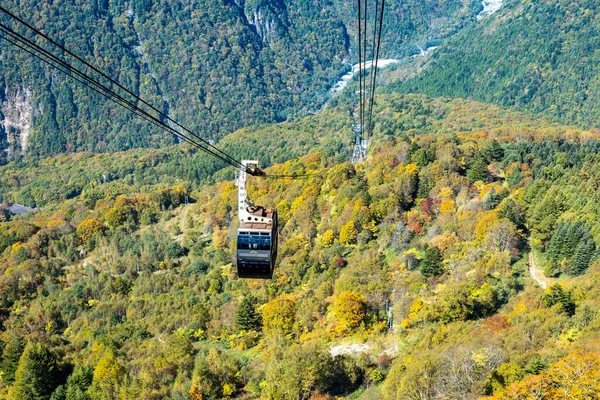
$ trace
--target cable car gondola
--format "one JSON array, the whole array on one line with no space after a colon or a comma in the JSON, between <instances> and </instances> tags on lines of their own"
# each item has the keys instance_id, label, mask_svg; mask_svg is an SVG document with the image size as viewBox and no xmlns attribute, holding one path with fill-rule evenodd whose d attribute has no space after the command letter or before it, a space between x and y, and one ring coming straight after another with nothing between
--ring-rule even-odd
<instances>
[{"instance_id":1,"label":"cable car gondola","mask_svg":"<svg viewBox=\"0 0 600 400\"><path fill-rule=\"evenodd\" d=\"M275 209L268 209L261 206L255 206L247 200L246 183L247 175L246 170L259 171L258 161L243 160L244 170L240 172L237 180L238 192L238 205L239 225L237 237L236 262L238 278L272 279L277 253L277 238L278 234L277 223L277 214Z\"/></svg>"}]
</instances>

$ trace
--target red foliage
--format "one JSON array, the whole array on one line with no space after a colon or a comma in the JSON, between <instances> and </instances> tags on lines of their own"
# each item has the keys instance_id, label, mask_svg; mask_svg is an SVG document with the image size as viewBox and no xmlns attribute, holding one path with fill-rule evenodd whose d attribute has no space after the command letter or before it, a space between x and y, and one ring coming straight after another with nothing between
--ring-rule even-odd
<instances>
[{"instance_id":1,"label":"red foliage","mask_svg":"<svg viewBox=\"0 0 600 400\"><path fill-rule=\"evenodd\" d=\"M391 365L392 359L392 358L385 353L383 353L377 358L376 363L377 366L382 369L386 369Z\"/></svg>"},{"instance_id":2,"label":"red foliage","mask_svg":"<svg viewBox=\"0 0 600 400\"><path fill-rule=\"evenodd\" d=\"M429 218L433 217L434 213L434 200L430 197L429 197L422 203L421 207L421 211L424 216L428 218Z\"/></svg>"},{"instance_id":3,"label":"red foliage","mask_svg":"<svg viewBox=\"0 0 600 400\"><path fill-rule=\"evenodd\" d=\"M510 327L510 325L506 317L500 314L496 314L487 319L485 323L490 333L495 334Z\"/></svg>"}]
</instances>

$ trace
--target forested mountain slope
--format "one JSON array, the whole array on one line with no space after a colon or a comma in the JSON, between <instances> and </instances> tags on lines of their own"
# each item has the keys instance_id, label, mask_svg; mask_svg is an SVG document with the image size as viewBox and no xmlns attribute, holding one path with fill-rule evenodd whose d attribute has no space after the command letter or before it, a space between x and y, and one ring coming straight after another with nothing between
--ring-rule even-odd
<instances>
[{"instance_id":1,"label":"forested mountain slope","mask_svg":"<svg viewBox=\"0 0 600 400\"><path fill-rule=\"evenodd\" d=\"M466 28L438 49L422 72L415 78L392 85L390 91L420 92L435 96L470 98L503 106L512 106L554 117L566 123L577 123L583 126L596 127L600 116L599 54L596 50L599 44L600 4L592 0L570 1L550 1L511 0L506 2L498 13Z\"/></svg>"},{"instance_id":2,"label":"forested mountain slope","mask_svg":"<svg viewBox=\"0 0 600 400\"><path fill-rule=\"evenodd\" d=\"M0 200L20 203L30 207L43 207L49 203L66 200L78 196L85 190L89 193L88 185L103 182L121 181L129 176L136 176L136 186L172 182L173 175L188 188L233 178L233 170L218 160L194 148L175 146L170 146L159 149L120 152L115 155L87 153L63 156L32 162L19 161L6 166L0 179ZM387 137L459 132L475 133L485 129L499 130L503 135L514 135L526 141L539 129L540 121L547 127L552 126L547 122L527 114L506 111L498 107L462 100L434 99L421 95L390 95L380 97L375 111L376 126L375 131L378 136ZM351 154L353 134L349 128L353 121L346 106L334 109L329 109L320 115L275 125L264 125L241 129L227 136L220 142L219 147L239 159L258 158L263 168L316 152L321 153L332 162L346 162ZM554 129L543 133L549 137L557 134ZM55 180L57 175L63 177L60 181ZM116 156L120 162L113 162ZM68 160L78 160L74 164Z\"/></svg>"},{"instance_id":3,"label":"forested mountain slope","mask_svg":"<svg viewBox=\"0 0 600 400\"><path fill-rule=\"evenodd\" d=\"M376 139L367 162L352 165L327 152L336 141L311 143L311 120L263 128L261 135L276 142L279 136L297 137L290 145L319 151L272 167L272 173L314 172L314 176L296 181L252 179L249 193L254 202L278 208L281 221L279 260L274 281L238 280L231 264L236 228L235 185L226 180L207 187L183 172L200 156L185 147L95 155L82 154L45 159L39 166L17 162L0 168L2 200L32 198L41 210L0 223L1 394L11 399L27 398L32 392L51 399L211 398L326 399L336 395L367 399L479 398L483 395L514 399L533 391L556 400L566 391L581 399L598 390L600 295L595 284L600 273L597 249L600 237L597 183L600 179L599 135L474 102L394 95L378 100ZM544 292L527 275L529 238L541 256L553 257L562 281ZM44 199L50 172L63 178L60 190ZM319 117L335 119L346 110L332 110ZM107 171L111 179L105 184L98 175ZM595 249L584 259L580 247ZM322 133L333 136L339 126ZM569 239L560 245L557 234Z\"/></svg>"},{"instance_id":4,"label":"forested mountain slope","mask_svg":"<svg viewBox=\"0 0 600 400\"><path fill-rule=\"evenodd\" d=\"M356 61L356 17L353 2L256 0L191 2L185 1L98 1L64 0L49 2L9 0L2 4L106 72L112 77L208 139L216 140L237 129L259 123L282 121L316 111L329 97L329 90L348 67L347 63ZM159 146L174 143L174 139L135 119L129 114L27 55L21 53L3 41L0 50L0 123L0 150L9 147L9 156L17 156L22 153L37 156L76 151L117 151L135 147ZM480 6L478 1L450 0L406 1L388 0L382 57L394 57L410 51L410 42L443 38L473 20Z\"/></svg>"}]
</instances>

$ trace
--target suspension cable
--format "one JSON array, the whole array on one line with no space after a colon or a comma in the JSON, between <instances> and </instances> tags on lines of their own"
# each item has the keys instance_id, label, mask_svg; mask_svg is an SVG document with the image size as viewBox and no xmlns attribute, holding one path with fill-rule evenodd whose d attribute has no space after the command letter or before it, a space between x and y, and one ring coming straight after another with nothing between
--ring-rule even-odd
<instances>
[{"instance_id":1,"label":"suspension cable","mask_svg":"<svg viewBox=\"0 0 600 400\"><path fill-rule=\"evenodd\" d=\"M84 59L67 49L62 45L40 31L33 26L5 8L0 5L0 10L13 19L47 41L57 47L89 68L110 82L159 114L163 118L172 123L194 137L219 154L230 161L229 164L231 164L237 168L244 169L243 165L235 159L211 144L200 136L171 118L162 111L158 109L142 98L138 96L105 73Z\"/></svg>"},{"instance_id":2,"label":"suspension cable","mask_svg":"<svg viewBox=\"0 0 600 400\"><path fill-rule=\"evenodd\" d=\"M157 116L151 114L134 103L66 61L15 31L6 25L0 23L0 38L8 42L37 59L58 70L72 79L159 128L166 131L235 168L254 176L276 179L304 179L320 175L315 173L293 174L267 174L259 169L249 169L240 162L176 121L160 110L128 89L96 67L70 51L22 19L5 8L0 6L1 11L53 45L72 57L116 86L158 114ZM361 90L361 114L364 122L366 96ZM366 89L366 78L362 64L359 64L360 75L362 79L362 88ZM366 31L365 33L364 48L358 54L366 58ZM170 122L182 130L176 129L164 121ZM361 1L359 0L359 13ZM192 138L182 132L189 134Z\"/></svg>"},{"instance_id":3,"label":"suspension cable","mask_svg":"<svg viewBox=\"0 0 600 400\"><path fill-rule=\"evenodd\" d=\"M363 136L365 132L365 120L366 116L367 96L368 96L367 89L367 49L368 15L368 0L364 0L364 11L363 16L364 20L363 27L364 25L363 34L363 60L364 64L363 73L363 91L364 89L363 103L362 128L361 140L365 139Z\"/></svg>"},{"instance_id":4,"label":"suspension cable","mask_svg":"<svg viewBox=\"0 0 600 400\"><path fill-rule=\"evenodd\" d=\"M220 159L226 163L232 165L228 159L215 152L211 149L192 139L166 124L158 118L145 111L105 86L91 78L71 65L4 25L0 23L0 31L22 45L18 46L36 58L50 65L84 85L102 95L108 99L139 116L158 127L173 134L200 149ZM6 40L15 45L15 43L2 36ZM30 50L22 48L24 46ZM246 172L250 173L249 168ZM75 74L78 78L72 75Z\"/></svg>"},{"instance_id":5,"label":"suspension cable","mask_svg":"<svg viewBox=\"0 0 600 400\"><path fill-rule=\"evenodd\" d=\"M13 40L8 40L7 36L2 36L3 39L25 51L36 58L55 68L103 96L156 126L171 133L207 153L234 167L252 175L266 175L262 172L248 169L235 159L192 132L192 134L198 141L193 139L167 124L159 118L150 114L81 71L13 30L4 24L0 24L1 30L5 35L9 35ZM178 126L182 126L154 107L125 88L124 90L129 93L136 99L145 104L157 112L160 116L164 116ZM0 10L13 17L29 28L29 25L0 6ZM88 63L82 60L86 64L103 75L120 87L121 85ZM186 132L190 132L187 128L183 127ZM52 43L57 43L48 37ZM33 28L35 32L40 32ZM63 50L70 53L67 49Z\"/></svg>"},{"instance_id":6,"label":"suspension cable","mask_svg":"<svg viewBox=\"0 0 600 400\"><path fill-rule=\"evenodd\" d=\"M371 44L370 55L370 64L371 72L369 75L368 91L369 95L367 99L366 106L367 110L365 120L369 122L366 123L365 130L366 140L369 140L370 119L369 113L370 105L372 101L371 95L373 91L373 76L374 78L373 69L375 64L376 42L376 38L378 18L378 14L379 0L376 0L375 11L375 16L373 22L373 32Z\"/></svg>"},{"instance_id":7,"label":"suspension cable","mask_svg":"<svg viewBox=\"0 0 600 400\"><path fill-rule=\"evenodd\" d=\"M373 70L372 72L371 93L371 97L369 115L368 122L367 141L373 129L372 122L375 90L376 86L376 81L378 64L382 32L384 14L385 6L385 0L382 0L381 5L381 9L378 34L376 51L374 65L372 65ZM375 49L375 34L377 26L377 21L375 21L374 33L373 40L373 45ZM375 19L377 20L377 10ZM377 4L379 1L377 0Z\"/></svg>"},{"instance_id":8,"label":"suspension cable","mask_svg":"<svg viewBox=\"0 0 600 400\"><path fill-rule=\"evenodd\" d=\"M362 0L357 0L358 10L358 39L359 73L359 123L361 126L361 131L363 121L362 117L363 113L363 89L362 68L363 70L362 61L363 63L362 56ZM362 131L361 133L361 140L362 138Z\"/></svg>"}]
</instances>

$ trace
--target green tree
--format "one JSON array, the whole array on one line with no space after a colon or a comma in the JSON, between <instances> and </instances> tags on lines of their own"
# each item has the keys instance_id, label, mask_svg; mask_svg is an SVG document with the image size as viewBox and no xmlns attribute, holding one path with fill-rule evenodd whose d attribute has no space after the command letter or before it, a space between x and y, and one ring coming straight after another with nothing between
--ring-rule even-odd
<instances>
[{"instance_id":1,"label":"green tree","mask_svg":"<svg viewBox=\"0 0 600 400\"><path fill-rule=\"evenodd\" d=\"M27 344L19 361L19 365L16 371L12 394L12 399L19 400L29 399L33 400L42 399L48 399L58 384L57 379L58 369L55 356L41 343L30 343Z\"/></svg>"},{"instance_id":2,"label":"green tree","mask_svg":"<svg viewBox=\"0 0 600 400\"><path fill-rule=\"evenodd\" d=\"M86 365L82 365L76 367L71 375L67 378L66 396L66 400L86 400L90 398L87 392L88 388L91 386L93 378L93 368Z\"/></svg>"},{"instance_id":3,"label":"green tree","mask_svg":"<svg viewBox=\"0 0 600 400\"><path fill-rule=\"evenodd\" d=\"M326 350L310 344L301 345L296 344L287 347L285 351L278 351L273 354L267 365L265 373L265 381L264 394L267 399L309 399L313 393L328 393L336 382L335 365L334 361Z\"/></svg>"},{"instance_id":4,"label":"green tree","mask_svg":"<svg viewBox=\"0 0 600 400\"><path fill-rule=\"evenodd\" d=\"M50 397L50 400L67 400L67 390L65 386L66 385L59 385L55 390ZM81 400L76 398L71 398L73 399L68 399L71 400ZM83 400L88 400L86 399L80 399Z\"/></svg>"},{"instance_id":5,"label":"green tree","mask_svg":"<svg viewBox=\"0 0 600 400\"><path fill-rule=\"evenodd\" d=\"M575 314L576 305L570 293L565 291L560 284L554 284L548 288L542 297L542 300L547 307L551 307L555 305L560 305L562 309L567 315L571 316Z\"/></svg>"},{"instance_id":6,"label":"green tree","mask_svg":"<svg viewBox=\"0 0 600 400\"><path fill-rule=\"evenodd\" d=\"M2 371L2 380L7 385L11 385L15 378L15 374L17 370L21 356L25 347L26 343L22 336L11 336L4 349L2 360L0 367Z\"/></svg>"},{"instance_id":7,"label":"green tree","mask_svg":"<svg viewBox=\"0 0 600 400\"><path fill-rule=\"evenodd\" d=\"M201 351L196 357L192 378L192 386L191 393L199 394L203 398L219 398L228 397L234 395L241 383L240 378L240 364L238 360L221 350L216 348L212 348L207 351Z\"/></svg>"},{"instance_id":8,"label":"green tree","mask_svg":"<svg viewBox=\"0 0 600 400\"><path fill-rule=\"evenodd\" d=\"M510 221L516 226L523 230L525 224L525 220L521 212L520 206L516 201L511 198L506 198L501 204L499 211L499 217L508 219Z\"/></svg>"},{"instance_id":9,"label":"green tree","mask_svg":"<svg viewBox=\"0 0 600 400\"><path fill-rule=\"evenodd\" d=\"M467 177L471 183L479 181L487 182L488 174L487 163L485 159L482 155L477 155L471 163L467 171Z\"/></svg>"},{"instance_id":10,"label":"green tree","mask_svg":"<svg viewBox=\"0 0 600 400\"><path fill-rule=\"evenodd\" d=\"M558 187L554 187L544 193L541 199L538 198L532 205L533 209L529 222L532 229L536 235L536 237L544 243L548 240L555 227L555 225L559 215L565 210L565 205L566 201L565 197L561 192Z\"/></svg>"},{"instance_id":11,"label":"green tree","mask_svg":"<svg viewBox=\"0 0 600 400\"><path fill-rule=\"evenodd\" d=\"M492 189L485 198L484 201L484 208L487 210L492 210L496 208L502 201L506 196L506 192L495 193L497 192L493 189Z\"/></svg>"},{"instance_id":12,"label":"green tree","mask_svg":"<svg viewBox=\"0 0 600 400\"><path fill-rule=\"evenodd\" d=\"M444 273L443 260L443 256L439 248L435 246L426 245L423 258L419 264L419 268L423 275L427 277L436 276L442 275Z\"/></svg>"},{"instance_id":13,"label":"green tree","mask_svg":"<svg viewBox=\"0 0 600 400\"><path fill-rule=\"evenodd\" d=\"M500 161L504 156L504 150L500 145L496 139L492 139L486 146L484 151L486 156L491 160L494 161Z\"/></svg>"},{"instance_id":14,"label":"green tree","mask_svg":"<svg viewBox=\"0 0 600 400\"><path fill-rule=\"evenodd\" d=\"M508 175L507 178L507 183L509 188L513 188L519 184L523 178L522 172L520 166L516 165Z\"/></svg>"},{"instance_id":15,"label":"green tree","mask_svg":"<svg viewBox=\"0 0 600 400\"><path fill-rule=\"evenodd\" d=\"M256 298L251 295L246 295L242 300L237 310L235 319L236 325L240 330L251 331L260 331L262 326L262 319L260 313L256 309Z\"/></svg>"},{"instance_id":16,"label":"green tree","mask_svg":"<svg viewBox=\"0 0 600 400\"><path fill-rule=\"evenodd\" d=\"M169 258L173 259L178 258L184 255L184 250L178 242L174 240L172 240L165 248L165 255Z\"/></svg>"},{"instance_id":17,"label":"green tree","mask_svg":"<svg viewBox=\"0 0 600 400\"><path fill-rule=\"evenodd\" d=\"M594 240L590 238L580 242L575 252L573 257L573 261L571 269L571 273L574 275L580 275L584 273L590 265L592 258L593 254L596 250Z\"/></svg>"}]
</instances>

